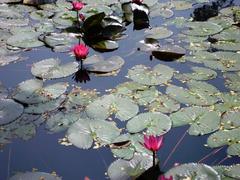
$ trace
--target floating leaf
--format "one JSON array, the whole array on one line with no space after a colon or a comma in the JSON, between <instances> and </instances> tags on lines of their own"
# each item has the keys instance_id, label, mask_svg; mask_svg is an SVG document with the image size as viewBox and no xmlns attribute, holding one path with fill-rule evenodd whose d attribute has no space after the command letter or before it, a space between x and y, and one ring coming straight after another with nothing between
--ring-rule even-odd
<instances>
[{"instance_id":1,"label":"floating leaf","mask_svg":"<svg viewBox=\"0 0 240 180\"><path fill-rule=\"evenodd\" d=\"M158 97L154 99L155 100L151 102L147 108L150 110L148 111L154 112L171 113L176 111L180 109L180 104L175 100L166 95L159 95Z\"/></svg>"},{"instance_id":2,"label":"floating leaf","mask_svg":"<svg viewBox=\"0 0 240 180\"><path fill-rule=\"evenodd\" d=\"M192 107L184 108L177 112L170 115L170 117L172 121L174 127L182 126L188 124L190 124L190 127L188 131L190 135L204 135L215 131L219 129L220 125L220 117L218 113L213 111L211 111L207 108L201 107L194 106L196 107Z\"/></svg>"},{"instance_id":3,"label":"floating leaf","mask_svg":"<svg viewBox=\"0 0 240 180\"><path fill-rule=\"evenodd\" d=\"M162 60L170 61L173 60L178 59L185 55L186 51L185 49L179 46L175 45L164 45L166 46L162 46L157 49L152 51L152 55L156 58Z\"/></svg>"},{"instance_id":4,"label":"floating leaf","mask_svg":"<svg viewBox=\"0 0 240 180\"><path fill-rule=\"evenodd\" d=\"M103 145L111 143L120 133L120 131L114 124L114 123L101 120L81 119L80 119L73 124L72 124L68 130L67 135L68 140L75 146L79 148L85 149L89 149L91 147L94 140Z\"/></svg>"},{"instance_id":5,"label":"floating leaf","mask_svg":"<svg viewBox=\"0 0 240 180\"><path fill-rule=\"evenodd\" d=\"M228 111L222 115L221 123L221 127L222 125L224 129L234 129L240 127L240 123L239 119L240 115L240 111Z\"/></svg>"},{"instance_id":6,"label":"floating leaf","mask_svg":"<svg viewBox=\"0 0 240 180\"><path fill-rule=\"evenodd\" d=\"M214 71L210 69L201 67L191 67L191 70L195 72L191 73L185 73L175 74L175 76L173 76L179 80L184 81L188 81L192 79L195 80L208 80L213 79L217 77L217 73Z\"/></svg>"},{"instance_id":7,"label":"floating leaf","mask_svg":"<svg viewBox=\"0 0 240 180\"><path fill-rule=\"evenodd\" d=\"M4 86L0 80L0 99L6 98L8 95L8 91Z\"/></svg>"},{"instance_id":8,"label":"floating leaf","mask_svg":"<svg viewBox=\"0 0 240 180\"><path fill-rule=\"evenodd\" d=\"M192 7L192 3L191 2L183 1L174 1L172 2L174 7L175 7L176 10L185 10L193 8Z\"/></svg>"},{"instance_id":9,"label":"floating leaf","mask_svg":"<svg viewBox=\"0 0 240 180\"><path fill-rule=\"evenodd\" d=\"M174 73L174 69L171 68L165 65L159 64L158 64L151 70L150 68L143 65L137 65L132 68L128 71L128 77L134 81L145 85L158 85L167 83L172 77Z\"/></svg>"},{"instance_id":10,"label":"floating leaf","mask_svg":"<svg viewBox=\"0 0 240 180\"><path fill-rule=\"evenodd\" d=\"M93 48L99 51L112 51L118 49L119 46L117 42L110 40L102 40L104 41L100 41L96 43L91 45Z\"/></svg>"},{"instance_id":11,"label":"floating leaf","mask_svg":"<svg viewBox=\"0 0 240 180\"><path fill-rule=\"evenodd\" d=\"M120 159L117 160L112 163L109 167L107 172L110 179L119 180L127 180L132 177L136 177L140 175L145 171L150 168L152 163L152 159L151 156L147 155L144 155L136 154L133 158L132 160L128 161Z\"/></svg>"},{"instance_id":12,"label":"floating leaf","mask_svg":"<svg viewBox=\"0 0 240 180\"><path fill-rule=\"evenodd\" d=\"M187 35L194 36L206 36L216 34L222 31L224 29L221 26L214 23L208 22L189 22L184 26L187 26L185 27L189 29L188 30L184 30L182 33Z\"/></svg>"},{"instance_id":13,"label":"floating leaf","mask_svg":"<svg viewBox=\"0 0 240 180\"><path fill-rule=\"evenodd\" d=\"M37 104L34 104L30 105L24 109L24 112L30 114L41 114L43 113L52 111L56 109L62 104L66 97L63 95L59 97L60 98L55 99L45 102Z\"/></svg>"},{"instance_id":14,"label":"floating leaf","mask_svg":"<svg viewBox=\"0 0 240 180\"><path fill-rule=\"evenodd\" d=\"M240 73L224 73L223 76L225 79L225 85L231 90L236 91L240 91L240 83L239 81L240 77Z\"/></svg>"},{"instance_id":15,"label":"floating leaf","mask_svg":"<svg viewBox=\"0 0 240 180\"><path fill-rule=\"evenodd\" d=\"M146 38L159 39L164 39L169 37L174 34L173 33L173 32L164 27L155 27L153 28L145 31L145 36Z\"/></svg>"},{"instance_id":16,"label":"floating leaf","mask_svg":"<svg viewBox=\"0 0 240 180\"><path fill-rule=\"evenodd\" d=\"M66 77L71 75L77 71L78 69L78 63L76 62L72 62L65 64L62 65L60 60L59 59L55 59L51 58L50 59L46 59L33 64L31 70L32 74L37 77L44 79L54 79Z\"/></svg>"},{"instance_id":17,"label":"floating leaf","mask_svg":"<svg viewBox=\"0 0 240 180\"><path fill-rule=\"evenodd\" d=\"M27 33L27 34L23 32L24 33L19 33L12 36L7 40L7 44L13 46L13 47L26 48L30 48L39 47L44 45L43 42L39 41L38 39L39 33L37 32Z\"/></svg>"},{"instance_id":18,"label":"floating leaf","mask_svg":"<svg viewBox=\"0 0 240 180\"><path fill-rule=\"evenodd\" d=\"M175 179L180 178L198 179L218 180L220 180L220 177L216 171L211 167L207 165L203 164L190 163L188 164L183 164L178 166L171 169L166 173L165 172L166 177L174 176L172 177Z\"/></svg>"},{"instance_id":19,"label":"floating leaf","mask_svg":"<svg viewBox=\"0 0 240 180\"><path fill-rule=\"evenodd\" d=\"M0 125L7 124L17 119L23 112L24 107L20 104L16 102L11 99L0 99Z\"/></svg>"},{"instance_id":20,"label":"floating leaf","mask_svg":"<svg viewBox=\"0 0 240 180\"><path fill-rule=\"evenodd\" d=\"M171 126L171 121L169 117L159 112L150 112L146 113L142 113L129 120L126 126L129 132L132 133L137 133L142 131L146 129L148 134L159 135L160 135L164 134L170 130Z\"/></svg>"},{"instance_id":21,"label":"floating leaf","mask_svg":"<svg viewBox=\"0 0 240 180\"><path fill-rule=\"evenodd\" d=\"M30 104L34 104L49 101L57 98L61 95L67 90L68 84L62 82L51 85L50 85L43 87L43 81L35 79L29 79L31 80L27 80L20 83L14 91L12 95L14 99L23 103Z\"/></svg>"},{"instance_id":22,"label":"floating leaf","mask_svg":"<svg viewBox=\"0 0 240 180\"><path fill-rule=\"evenodd\" d=\"M87 114L90 118L99 119L105 119L111 115L111 114L115 114L116 118L121 119L119 120L123 121L127 120L133 117L138 113L139 109L137 105L129 98L125 97L121 97L112 95L105 95L97 99L87 106L86 110Z\"/></svg>"},{"instance_id":23,"label":"floating leaf","mask_svg":"<svg viewBox=\"0 0 240 180\"><path fill-rule=\"evenodd\" d=\"M43 172L27 172L25 173L18 173L10 178L10 180L18 180L22 179L27 180L35 180L39 179L40 180L40 179L53 180L59 180L63 179L53 174L51 174Z\"/></svg>"},{"instance_id":24,"label":"floating leaf","mask_svg":"<svg viewBox=\"0 0 240 180\"><path fill-rule=\"evenodd\" d=\"M86 59L86 61L84 61L84 66L88 71L98 73L106 73L116 71L118 70L124 65L125 61L119 56L113 56L106 60L102 60L104 59L100 56L95 55Z\"/></svg>"}]
</instances>

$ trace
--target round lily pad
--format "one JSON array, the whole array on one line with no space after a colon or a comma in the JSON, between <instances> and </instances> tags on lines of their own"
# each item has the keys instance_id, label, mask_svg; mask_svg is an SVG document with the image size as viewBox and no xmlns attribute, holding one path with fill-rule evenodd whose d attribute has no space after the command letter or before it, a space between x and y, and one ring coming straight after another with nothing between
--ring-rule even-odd
<instances>
[{"instance_id":1,"label":"round lily pad","mask_svg":"<svg viewBox=\"0 0 240 180\"><path fill-rule=\"evenodd\" d=\"M24 33L19 33L12 36L7 40L7 44L13 46L13 47L26 48L30 48L39 47L44 45L43 42L39 41L38 39L39 33L37 32L27 33L27 34L23 32Z\"/></svg>"},{"instance_id":2,"label":"round lily pad","mask_svg":"<svg viewBox=\"0 0 240 180\"><path fill-rule=\"evenodd\" d=\"M163 114L159 112L150 112L146 113L142 113L138 115L130 120L128 122L126 126L129 132L131 133L135 133L140 132L146 129L147 133L149 134L156 135L160 135L164 134L170 130L172 124L170 118L166 115Z\"/></svg>"},{"instance_id":3,"label":"round lily pad","mask_svg":"<svg viewBox=\"0 0 240 180\"><path fill-rule=\"evenodd\" d=\"M155 27L153 28L145 31L145 37L147 38L158 39L162 39L170 37L172 34L173 36L173 32L164 27Z\"/></svg>"},{"instance_id":4,"label":"round lily pad","mask_svg":"<svg viewBox=\"0 0 240 180\"><path fill-rule=\"evenodd\" d=\"M60 60L59 59L55 59L51 58L50 59L46 59L33 64L31 70L32 74L37 77L44 79L54 79L66 77L71 75L76 72L77 72L79 66L77 62L73 62L67 63L62 65Z\"/></svg>"},{"instance_id":5,"label":"round lily pad","mask_svg":"<svg viewBox=\"0 0 240 180\"><path fill-rule=\"evenodd\" d=\"M99 119L105 119L111 115L111 114L115 114L116 118L120 119L121 121L125 121L133 117L138 113L139 109L138 107L130 98L117 96L111 95L105 95L97 99L87 106L86 110L87 114L90 118Z\"/></svg>"},{"instance_id":6,"label":"round lily pad","mask_svg":"<svg viewBox=\"0 0 240 180\"><path fill-rule=\"evenodd\" d=\"M166 173L165 174L166 177L170 177L171 175L174 179L181 178L186 178L193 179L191 178L202 179L215 180L219 180L221 179L216 170L209 166L204 164L190 163L188 164L184 164L174 167L171 169Z\"/></svg>"},{"instance_id":7,"label":"round lily pad","mask_svg":"<svg viewBox=\"0 0 240 180\"><path fill-rule=\"evenodd\" d=\"M216 34L222 31L224 29L221 26L214 23L208 22L190 22L185 25L188 30L181 31L183 32L181 33L185 34L193 36L206 36Z\"/></svg>"},{"instance_id":8,"label":"round lily pad","mask_svg":"<svg viewBox=\"0 0 240 180\"><path fill-rule=\"evenodd\" d=\"M240 78L240 74L238 73L224 73L223 76L225 79L225 83L226 87L227 87L231 90L236 91L240 91L240 84L239 80Z\"/></svg>"},{"instance_id":9,"label":"round lily pad","mask_svg":"<svg viewBox=\"0 0 240 180\"><path fill-rule=\"evenodd\" d=\"M192 79L195 80L208 80L213 79L217 77L217 73L214 71L210 69L202 67L193 67L191 68L193 72L194 73L185 73L175 74L175 76L174 77L182 81L188 81Z\"/></svg>"},{"instance_id":10,"label":"round lily pad","mask_svg":"<svg viewBox=\"0 0 240 180\"><path fill-rule=\"evenodd\" d=\"M184 108L177 112L170 115L170 117L172 121L174 127L182 126L183 125L190 124L190 127L188 131L190 135L204 135L215 131L219 129L220 125L220 116L217 112L211 111L207 108L201 107L199 107L195 106L197 107L192 107Z\"/></svg>"},{"instance_id":11,"label":"round lily pad","mask_svg":"<svg viewBox=\"0 0 240 180\"><path fill-rule=\"evenodd\" d=\"M31 79L22 82L17 86L12 95L13 99L15 99L23 103L30 104L34 104L38 103L45 102L58 98L61 95L67 90L68 84L63 82L57 83L43 87L43 81L35 79Z\"/></svg>"},{"instance_id":12,"label":"round lily pad","mask_svg":"<svg viewBox=\"0 0 240 180\"><path fill-rule=\"evenodd\" d=\"M171 68L165 65L159 64L158 64L151 70L150 68L143 65L137 65L132 68L128 71L128 77L134 81L141 84L148 85L158 85L167 83L172 77L174 73L174 69Z\"/></svg>"},{"instance_id":13,"label":"round lily pad","mask_svg":"<svg viewBox=\"0 0 240 180\"><path fill-rule=\"evenodd\" d=\"M17 119L23 112L24 107L20 104L16 102L11 99L0 99L0 125L8 124L9 123Z\"/></svg>"}]
</instances>

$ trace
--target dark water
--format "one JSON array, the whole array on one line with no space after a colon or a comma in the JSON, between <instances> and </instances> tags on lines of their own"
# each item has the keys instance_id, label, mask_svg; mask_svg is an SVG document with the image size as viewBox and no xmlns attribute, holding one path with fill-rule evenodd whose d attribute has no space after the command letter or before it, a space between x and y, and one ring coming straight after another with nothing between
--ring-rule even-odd
<instances>
[{"instance_id":1,"label":"dark water","mask_svg":"<svg viewBox=\"0 0 240 180\"><path fill-rule=\"evenodd\" d=\"M44 172L50 172L54 171L65 180L80 180L87 176L94 180L100 180L108 178L105 174L109 165L114 159L109 149L105 148L86 150L82 150L72 146L67 147L58 144L58 139L63 138L65 133L49 134L44 130L44 125L39 128L35 137L28 141L19 140L15 140L4 148L0 153L0 180L5 180L16 172L30 171L34 168ZM100 92L104 93L106 89L110 89L121 83L126 81L125 75L127 74L128 69L137 64L143 64L147 66L153 66L160 63L170 66L182 72L187 72L192 64L188 63L163 62L155 59L150 60L149 54L137 51L136 47L136 43L143 39L143 30L137 31L133 31L133 25L128 25L126 33L128 38L119 41L119 49L113 52L101 53L90 51L90 55L96 54L100 54L106 58L115 55L119 55L125 59L125 64L118 75L114 77L97 77L90 75L91 81L84 84L76 84L84 89L96 89ZM0 67L0 79L6 87L12 88L22 81L32 78L30 70L32 63L51 57L58 57L65 62L67 62L75 60L66 53L53 53L50 49L40 48L39 49L23 53L23 57L27 57L30 59L3 67ZM197 162L214 150L203 146L206 142L207 136L197 137L186 134L181 143L167 163L162 169L165 171L173 166L174 163L178 163ZM187 126L173 129L165 135L165 140L164 147L159 151L158 156L162 165L176 144L184 135L188 127ZM226 157L226 148L222 148L218 153L209 157L203 162L212 165L216 165ZM209 81L222 91L226 91L223 83L223 79L219 78ZM161 25L164 21L161 17L151 19L150 23L152 27ZM227 164L240 163L240 158L234 157L226 160L221 164ZM176 12L174 16L182 16L189 17L193 10ZM76 83L69 77L58 81L68 81L71 85ZM240 4L239 0L233 1L233 3ZM173 26L172 31L177 31Z\"/></svg>"}]
</instances>

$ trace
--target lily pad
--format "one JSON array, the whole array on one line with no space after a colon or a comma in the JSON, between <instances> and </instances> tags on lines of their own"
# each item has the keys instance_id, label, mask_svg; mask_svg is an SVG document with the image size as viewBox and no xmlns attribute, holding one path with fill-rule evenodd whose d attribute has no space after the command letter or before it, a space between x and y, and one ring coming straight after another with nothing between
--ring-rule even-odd
<instances>
[{"instance_id":1,"label":"lily pad","mask_svg":"<svg viewBox=\"0 0 240 180\"><path fill-rule=\"evenodd\" d=\"M208 146L212 148L218 147L222 146L227 145L229 146L227 150L228 154L231 155L235 155L240 156L239 139L240 141L240 128L234 128L236 129L228 130L220 130L210 135L207 141Z\"/></svg>"},{"instance_id":2,"label":"lily pad","mask_svg":"<svg viewBox=\"0 0 240 180\"><path fill-rule=\"evenodd\" d=\"M54 180L59 180L63 179L53 174L51 174L43 172L27 172L25 173L18 173L10 178L10 180L18 180L22 179L27 180L35 180L39 179Z\"/></svg>"},{"instance_id":3,"label":"lily pad","mask_svg":"<svg viewBox=\"0 0 240 180\"><path fill-rule=\"evenodd\" d=\"M164 27L155 27L151 29L145 31L145 36L146 38L159 39L164 39L169 37L173 35L173 32Z\"/></svg>"},{"instance_id":4,"label":"lily pad","mask_svg":"<svg viewBox=\"0 0 240 180\"><path fill-rule=\"evenodd\" d=\"M172 113L180 109L180 104L175 100L166 95L159 95L158 97L154 99L154 101L149 104L147 108L150 110L148 111L154 112L171 113Z\"/></svg>"},{"instance_id":5,"label":"lily pad","mask_svg":"<svg viewBox=\"0 0 240 180\"><path fill-rule=\"evenodd\" d=\"M208 22L190 22L186 24L185 27L189 29L187 30L182 31L182 33L187 35L194 36L204 36L213 35L218 33L222 31L224 29L221 26L214 23Z\"/></svg>"},{"instance_id":6,"label":"lily pad","mask_svg":"<svg viewBox=\"0 0 240 180\"><path fill-rule=\"evenodd\" d=\"M192 79L195 80L208 80L213 79L217 77L217 73L214 71L210 69L202 67L191 67L191 68L193 72L194 73L183 73L175 74L175 76L173 76L179 80L184 81L188 81Z\"/></svg>"},{"instance_id":7,"label":"lily pad","mask_svg":"<svg viewBox=\"0 0 240 180\"><path fill-rule=\"evenodd\" d=\"M44 43L38 40L39 33L37 32L33 32L31 33L19 33L12 36L7 40L7 44L13 46L13 47L26 48L30 48L39 47L44 45Z\"/></svg>"},{"instance_id":8,"label":"lily pad","mask_svg":"<svg viewBox=\"0 0 240 180\"><path fill-rule=\"evenodd\" d=\"M107 172L110 179L119 180L127 180L131 178L131 177L135 177L135 178L142 174L145 171L150 168L152 163L152 159L151 156L147 155L143 155L137 154L133 157L133 159L129 161L125 160L119 159L113 162L109 167Z\"/></svg>"},{"instance_id":9,"label":"lily pad","mask_svg":"<svg viewBox=\"0 0 240 180\"><path fill-rule=\"evenodd\" d=\"M134 81L141 84L148 85L155 85L166 84L172 77L174 73L174 69L171 68L165 65L159 64L154 67L152 71L150 68L143 65L137 65L132 68L128 71L128 77Z\"/></svg>"},{"instance_id":10,"label":"lily pad","mask_svg":"<svg viewBox=\"0 0 240 180\"><path fill-rule=\"evenodd\" d=\"M8 91L2 83L0 80L0 99L6 98L8 95Z\"/></svg>"},{"instance_id":11,"label":"lily pad","mask_svg":"<svg viewBox=\"0 0 240 180\"><path fill-rule=\"evenodd\" d=\"M93 142L96 141L100 144L103 145L111 143L120 133L120 131L112 122L108 122L103 120L80 119L71 125L67 132L67 137L70 142L75 146L79 148L85 149L89 149L92 145Z\"/></svg>"},{"instance_id":12,"label":"lily pad","mask_svg":"<svg viewBox=\"0 0 240 180\"><path fill-rule=\"evenodd\" d=\"M238 73L224 73L223 75L225 79L225 83L226 87L227 87L231 90L240 92L238 91L240 91L240 84L239 80L240 78L240 74Z\"/></svg>"},{"instance_id":13,"label":"lily pad","mask_svg":"<svg viewBox=\"0 0 240 180\"><path fill-rule=\"evenodd\" d=\"M105 119L111 115L111 114L115 114L116 118L120 119L121 121L125 121L133 117L138 113L139 109L138 107L130 98L117 96L111 95L105 95L97 99L87 106L86 110L87 114L90 118L97 119Z\"/></svg>"},{"instance_id":14,"label":"lily pad","mask_svg":"<svg viewBox=\"0 0 240 180\"><path fill-rule=\"evenodd\" d=\"M217 112L211 111L207 108L201 107L194 106L196 107L192 107L184 108L177 112L170 115L170 117L172 121L174 127L182 126L188 124L190 124L190 127L188 131L190 135L204 135L215 131L219 129L220 125L220 116Z\"/></svg>"},{"instance_id":15,"label":"lily pad","mask_svg":"<svg viewBox=\"0 0 240 180\"><path fill-rule=\"evenodd\" d=\"M211 167L207 165L203 164L191 163L187 164L183 164L178 166L171 169L166 173L165 172L166 177L174 176L172 177L175 179L179 178L183 179L185 178L193 179L191 178L200 179L205 179L205 178L209 180L219 180L221 179L217 172Z\"/></svg>"},{"instance_id":16,"label":"lily pad","mask_svg":"<svg viewBox=\"0 0 240 180\"><path fill-rule=\"evenodd\" d=\"M100 56L95 55L85 59L87 60L83 62L84 66L88 71L98 73L106 73L116 71L118 70L124 65L125 61L119 56L113 56L106 60L105 60Z\"/></svg>"},{"instance_id":17,"label":"lily pad","mask_svg":"<svg viewBox=\"0 0 240 180\"><path fill-rule=\"evenodd\" d=\"M51 85L50 85L43 87L43 81L35 79L29 79L31 80L27 80L20 83L14 91L12 95L13 99L14 99L23 103L30 104L35 104L49 101L57 98L61 95L67 90L68 84L62 82Z\"/></svg>"},{"instance_id":18,"label":"lily pad","mask_svg":"<svg viewBox=\"0 0 240 180\"><path fill-rule=\"evenodd\" d=\"M132 133L137 133L142 131L146 129L146 131L148 134L157 135L161 135L167 133L170 129L172 124L170 118L166 115L163 114L159 112L150 112L146 113L142 113L129 120L126 126L129 132Z\"/></svg>"},{"instance_id":19,"label":"lily pad","mask_svg":"<svg viewBox=\"0 0 240 180\"><path fill-rule=\"evenodd\" d=\"M33 64L31 70L32 74L37 77L44 79L54 79L66 77L71 75L76 72L77 72L79 66L77 62L73 62L67 63L62 65L60 60L59 59L55 59L51 58L50 59L46 59Z\"/></svg>"},{"instance_id":20,"label":"lily pad","mask_svg":"<svg viewBox=\"0 0 240 180\"><path fill-rule=\"evenodd\" d=\"M24 112L30 114L41 114L52 111L58 108L64 101L66 97L66 96L63 95L61 96L56 99L51 100L46 102L35 104L30 105L24 109Z\"/></svg>"},{"instance_id":21,"label":"lily pad","mask_svg":"<svg viewBox=\"0 0 240 180\"><path fill-rule=\"evenodd\" d=\"M20 104L16 102L11 99L0 99L0 125L8 124L9 123L15 120L19 117L20 117L23 112L24 107Z\"/></svg>"}]
</instances>

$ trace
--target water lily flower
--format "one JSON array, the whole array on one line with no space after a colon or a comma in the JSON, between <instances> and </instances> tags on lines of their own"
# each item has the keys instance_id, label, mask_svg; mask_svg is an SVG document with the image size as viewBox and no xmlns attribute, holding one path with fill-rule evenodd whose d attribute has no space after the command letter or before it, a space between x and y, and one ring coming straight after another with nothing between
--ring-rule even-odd
<instances>
[{"instance_id":1,"label":"water lily flower","mask_svg":"<svg viewBox=\"0 0 240 180\"><path fill-rule=\"evenodd\" d=\"M163 175L162 175L157 179L160 180L173 180L173 176L171 176L168 178Z\"/></svg>"},{"instance_id":2,"label":"water lily flower","mask_svg":"<svg viewBox=\"0 0 240 180\"><path fill-rule=\"evenodd\" d=\"M79 17L81 21L84 21L85 20L85 16L83 14L79 14Z\"/></svg>"},{"instance_id":3,"label":"water lily flower","mask_svg":"<svg viewBox=\"0 0 240 180\"><path fill-rule=\"evenodd\" d=\"M77 11L81 10L84 6L84 3L76 1L73 1L72 4L73 10Z\"/></svg>"},{"instance_id":4,"label":"water lily flower","mask_svg":"<svg viewBox=\"0 0 240 180\"><path fill-rule=\"evenodd\" d=\"M72 49L73 52L75 56L77 61L81 61L85 59L86 59L87 56L89 52L89 49L86 45L82 44L77 44L79 45L75 45Z\"/></svg>"},{"instance_id":5,"label":"water lily flower","mask_svg":"<svg viewBox=\"0 0 240 180\"><path fill-rule=\"evenodd\" d=\"M156 152L162 147L163 143L163 136L157 136L149 135L151 136L144 135L144 144L145 148L146 148L151 151L152 151L153 155L153 166L155 166L155 160Z\"/></svg>"},{"instance_id":6,"label":"water lily flower","mask_svg":"<svg viewBox=\"0 0 240 180\"><path fill-rule=\"evenodd\" d=\"M132 0L132 3L138 4L142 4L143 2L143 0Z\"/></svg>"},{"instance_id":7,"label":"water lily flower","mask_svg":"<svg viewBox=\"0 0 240 180\"><path fill-rule=\"evenodd\" d=\"M163 136L156 136L150 135L148 138L145 134L144 136L144 145L147 149L151 151L155 151L155 152L157 151L162 147L163 143Z\"/></svg>"}]
</instances>

